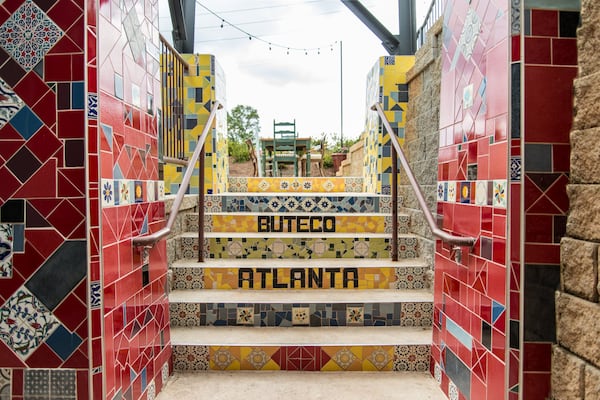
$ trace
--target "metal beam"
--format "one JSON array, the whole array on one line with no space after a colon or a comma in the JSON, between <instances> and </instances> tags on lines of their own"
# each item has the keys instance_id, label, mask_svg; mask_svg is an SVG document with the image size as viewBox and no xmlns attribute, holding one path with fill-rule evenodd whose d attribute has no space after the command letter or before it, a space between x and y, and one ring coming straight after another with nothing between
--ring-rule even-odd
<instances>
[{"instance_id":1,"label":"metal beam","mask_svg":"<svg viewBox=\"0 0 600 400\"><path fill-rule=\"evenodd\" d=\"M173 29L173 41L175 49L179 52L189 54L194 53L194 39L195 17L195 0L169 0L169 5Z\"/></svg>"},{"instance_id":2,"label":"metal beam","mask_svg":"<svg viewBox=\"0 0 600 400\"><path fill-rule=\"evenodd\" d=\"M382 45L390 55L400 54L398 53L400 46L400 41L398 36L394 35L375 17L357 0L341 0L344 5L348 8L382 41Z\"/></svg>"},{"instance_id":3,"label":"metal beam","mask_svg":"<svg viewBox=\"0 0 600 400\"><path fill-rule=\"evenodd\" d=\"M416 51L416 11L415 0L398 0L399 18L399 33L400 41L399 50L397 54L402 55L414 55Z\"/></svg>"}]
</instances>

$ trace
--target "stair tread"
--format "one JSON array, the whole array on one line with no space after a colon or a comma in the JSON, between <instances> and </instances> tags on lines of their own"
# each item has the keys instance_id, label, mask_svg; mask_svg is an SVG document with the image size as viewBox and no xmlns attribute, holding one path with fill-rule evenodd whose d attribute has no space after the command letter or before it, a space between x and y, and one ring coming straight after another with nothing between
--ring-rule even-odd
<instances>
[{"instance_id":1,"label":"stair tread","mask_svg":"<svg viewBox=\"0 0 600 400\"><path fill-rule=\"evenodd\" d=\"M392 197L389 195L364 192L321 192L299 191L268 191L264 192L260 192L227 192L219 194L207 195L215 197L219 196L222 197L226 196L230 197L253 196L282 196L286 197L291 196L301 196L310 197L321 196L344 197L344 196L351 197L362 197L385 198Z\"/></svg>"},{"instance_id":2,"label":"stair tread","mask_svg":"<svg viewBox=\"0 0 600 400\"><path fill-rule=\"evenodd\" d=\"M313 233L309 232L227 232L204 232L205 238L215 238L225 236L235 238L271 238L275 237L284 239L287 238L305 238L309 237L316 238L345 238L349 237L368 238L391 238L391 233L350 232L340 233L318 232ZM188 237L198 238L198 232L184 232L179 235L181 237L190 238ZM417 235L411 234L398 234L399 238L405 237L412 238Z\"/></svg>"},{"instance_id":3,"label":"stair tread","mask_svg":"<svg viewBox=\"0 0 600 400\"><path fill-rule=\"evenodd\" d=\"M235 211L237 212L219 211L214 212L206 212L205 215L225 215L242 216L246 217L251 216L273 216L275 213L277 217L294 216L342 216L355 217L359 216L364 217L380 217L391 216L391 213L387 212L367 212L363 213L349 212L342 212L332 211L324 212L290 211L283 212L263 211L259 212L253 211ZM398 213L399 216L410 216L406 213ZM198 213L184 213L187 214L195 215Z\"/></svg>"},{"instance_id":4,"label":"stair tread","mask_svg":"<svg viewBox=\"0 0 600 400\"><path fill-rule=\"evenodd\" d=\"M241 259L207 259L202 263L192 259L182 259L174 261L172 268L250 268L254 267L275 268L332 268L336 267L353 268L397 268L426 267L428 264L423 260L419 258L405 259L401 259L394 261L387 259L335 258L305 259L281 259L275 258L259 259L243 258Z\"/></svg>"},{"instance_id":5,"label":"stair tread","mask_svg":"<svg viewBox=\"0 0 600 400\"><path fill-rule=\"evenodd\" d=\"M370 326L310 327L303 326L289 327L262 327L258 328L241 326L196 326L194 327L171 327L171 344L176 345L255 346L317 345L321 346L374 345L431 345L432 329L425 327Z\"/></svg>"},{"instance_id":6,"label":"stair tread","mask_svg":"<svg viewBox=\"0 0 600 400\"><path fill-rule=\"evenodd\" d=\"M173 291L169 295L169 301L177 303L365 303L376 302L387 303L410 302L433 302L433 294L427 290L401 290L369 289L297 289L275 290L243 290L237 289L225 290L221 289L199 290L182 289Z\"/></svg>"},{"instance_id":7,"label":"stair tread","mask_svg":"<svg viewBox=\"0 0 600 400\"><path fill-rule=\"evenodd\" d=\"M243 388L243 397L247 399L278 400L284 398L288 400L313 399L347 400L396 398L401 399L446 400L446 397L430 373L406 372L400 374L396 372L327 372L267 371L204 371L202 372L175 372L157 396L156 400L222 400L240 397L240 388Z\"/></svg>"}]
</instances>

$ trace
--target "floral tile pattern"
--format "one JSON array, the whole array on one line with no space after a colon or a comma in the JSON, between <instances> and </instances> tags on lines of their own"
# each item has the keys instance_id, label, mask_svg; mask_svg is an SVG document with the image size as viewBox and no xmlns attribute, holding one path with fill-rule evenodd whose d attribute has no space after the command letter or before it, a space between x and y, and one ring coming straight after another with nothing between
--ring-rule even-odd
<instances>
[{"instance_id":1,"label":"floral tile pattern","mask_svg":"<svg viewBox=\"0 0 600 400\"><path fill-rule=\"evenodd\" d=\"M346 306L346 321L348 325L364 325L364 307L360 306Z\"/></svg>"},{"instance_id":2,"label":"floral tile pattern","mask_svg":"<svg viewBox=\"0 0 600 400\"><path fill-rule=\"evenodd\" d=\"M0 28L0 42L2 46L24 69L28 71L32 69L40 62L45 55L63 35L62 31L32 0L28 0L19 7Z\"/></svg>"},{"instance_id":3,"label":"floral tile pattern","mask_svg":"<svg viewBox=\"0 0 600 400\"><path fill-rule=\"evenodd\" d=\"M173 369L180 371L204 371L209 370L209 346L195 346L175 345L171 348L173 349ZM163 370L163 376L164 374L164 368Z\"/></svg>"},{"instance_id":4,"label":"floral tile pattern","mask_svg":"<svg viewBox=\"0 0 600 400\"><path fill-rule=\"evenodd\" d=\"M15 93L5 81L0 78L0 128L10 121L13 116L24 106L24 104L20 97Z\"/></svg>"},{"instance_id":5,"label":"floral tile pattern","mask_svg":"<svg viewBox=\"0 0 600 400\"><path fill-rule=\"evenodd\" d=\"M13 252L13 244L14 240L13 233L13 224L0 224L0 278L12 278L13 268L12 260Z\"/></svg>"},{"instance_id":6,"label":"floral tile pattern","mask_svg":"<svg viewBox=\"0 0 600 400\"><path fill-rule=\"evenodd\" d=\"M495 207L506 208L507 202L507 196L508 192L507 191L506 180L493 180L493 206Z\"/></svg>"},{"instance_id":7,"label":"floral tile pattern","mask_svg":"<svg viewBox=\"0 0 600 400\"><path fill-rule=\"evenodd\" d=\"M14 293L0 309L0 339L24 360L45 341L60 325L58 321L47 308L24 287L22 287Z\"/></svg>"},{"instance_id":8,"label":"floral tile pattern","mask_svg":"<svg viewBox=\"0 0 600 400\"><path fill-rule=\"evenodd\" d=\"M237 324L242 325L254 325L254 307L237 307L236 313L237 317Z\"/></svg>"},{"instance_id":9,"label":"floral tile pattern","mask_svg":"<svg viewBox=\"0 0 600 400\"><path fill-rule=\"evenodd\" d=\"M393 371L413 371L422 372L429 371L430 359L430 347L427 345L396 345L394 351Z\"/></svg>"},{"instance_id":10,"label":"floral tile pattern","mask_svg":"<svg viewBox=\"0 0 600 400\"><path fill-rule=\"evenodd\" d=\"M101 179L101 198L103 207L111 206L115 205L115 192L114 183L119 181L114 181L110 179Z\"/></svg>"},{"instance_id":11,"label":"floral tile pattern","mask_svg":"<svg viewBox=\"0 0 600 400\"><path fill-rule=\"evenodd\" d=\"M309 325L310 323L310 308L308 307L292 307L292 324L295 325Z\"/></svg>"},{"instance_id":12,"label":"floral tile pattern","mask_svg":"<svg viewBox=\"0 0 600 400\"><path fill-rule=\"evenodd\" d=\"M0 368L0 400L8 400L11 398L12 394L11 380L12 370L9 368Z\"/></svg>"}]
</instances>

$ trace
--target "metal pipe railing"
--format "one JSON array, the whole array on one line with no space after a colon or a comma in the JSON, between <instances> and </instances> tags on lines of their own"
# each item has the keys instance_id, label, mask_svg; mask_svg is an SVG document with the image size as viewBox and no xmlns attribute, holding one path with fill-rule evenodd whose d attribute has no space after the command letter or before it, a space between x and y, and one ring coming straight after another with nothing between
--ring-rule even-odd
<instances>
[{"instance_id":1,"label":"metal pipe railing","mask_svg":"<svg viewBox=\"0 0 600 400\"><path fill-rule=\"evenodd\" d=\"M421 189L413 173L395 134L382 108L380 103L376 103L370 108L377 112L386 130L389 134L392 142L393 147L396 151L401 164L405 171L411 186L417 199L419 205L434 236L454 246L468 246L472 248L477 240L473 237L463 236L456 236L449 233L438 228L431 211L428 207ZM396 235L394 241L397 241L397 231L392 233ZM398 160L392 160L392 165L396 164Z\"/></svg>"},{"instance_id":2,"label":"metal pipe railing","mask_svg":"<svg viewBox=\"0 0 600 400\"><path fill-rule=\"evenodd\" d=\"M153 247L157 242L170 234L194 170L194 166L198 161L203 150L207 135L211 128L217 111L223 107L218 101L214 101L210 114L202 132L198 139L194 152L187 163L187 167L180 186L172 205L169 218L165 227L154 233L146 236L141 236L133 238L133 245L137 247ZM199 206L199 213L203 215L204 209L203 204ZM204 173L203 169L200 169L200 178ZM203 225L198 228L203 232ZM202 241L198 246L202 247Z\"/></svg>"},{"instance_id":3,"label":"metal pipe railing","mask_svg":"<svg viewBox=\"0 0 600 400\"><path fill-rule=\"evenodd\" d=\"M434 24L443 14L444 2L446 0L432 0L431 4L429 8L423 23L417 30L416 35L416 45L418 50L424 43L426 34L429 30Z\"/></svg>"}]
</instances>

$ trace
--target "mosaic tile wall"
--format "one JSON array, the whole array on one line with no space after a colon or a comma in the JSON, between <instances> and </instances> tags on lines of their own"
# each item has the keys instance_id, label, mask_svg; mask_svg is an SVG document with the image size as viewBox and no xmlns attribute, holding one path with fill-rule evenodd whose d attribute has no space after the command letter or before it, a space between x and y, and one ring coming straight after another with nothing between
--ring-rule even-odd
<instances>
[{"instance_id":1,"label":"mosaic tile wall","mask_svg":"<svg viewBox=\"0 0 600 400\"><path fill-rule=\"evenodd\" d=\"M424 302L389 303L337 303L333 304L325 303L298 304L284 303L264 303L258 304L244 303L240 304L230 303L170 303L171 326L252 326L273 327L310 326L314 327L329 326L430 326L432 322L432 304Z\"/></svg>"},{"instance_id":2,"label":"mosaic tile wall","mask_svg":"<svg viewBox=\"0 0 600 400\"><path fill-rule=\"evenodd\" d=\"M89 194L97 196L97 182L86 187L86 172L93 178L93 172L86 170L85 165L93 159L93 145L88 159L86 149L86 134L94 137L93 126L86 132L85 119L97 115L96 98L88 94L85 79L86 61L84 33L85 25L81 3L68 0L49 2L25 0L21 1L0 2L0 327L0 397L19 399L35 396L41 399L50 398L52 388L59 388L55 395L70 399L86 397L89 385L89 364L100 365L91 355L102 355L100 342L89 341L88 331L92 323L88 316L88 256L96 253L88 248L88 236L98 233L98 221L90 221L93 232L88 232L86 225L86 207L98 207L97 201L87 201Z\"/></svg>"},{"instance_id":3,"label":"mosaic tile wall","mask_svg":"<svg viewBox=\"0 0 600 400\"><path fill-rule=\"evenodd\" d=\"M506 261L507 221L507 197L509 121L509 20L511 15L508 0L489 0L471 1L459 0L446 3L443 34L438 177L438 213L443 216L443 229L455 234L474 236L478 239L472 251L465 249L461 263L456 262L448 247L437 240L435 260L432 372L448 397L459 399L505 399L508 385L504 378L507 365L507 273Z\"/></svg>"},{"instance_id":4,"label":"mosaic tile wall","mask_svg":"<svg viewBox=\"0 0 600 400\"><path fill-rule=\"evenodd\" d=\"M523 32L522 43L524 47L518 63L512 65L513 69L525 69L521 73L524 90L523 102L524 124L520 153L516 153L518 142L511 145L511 161L521 155L522 159L520 177L510 175L520 186L525 201L519 207L522 217L520 223L525 226L524 250L521 260L521 290L524 306L520 314L523 331L521 354L523 369L522 383L523 399L547 399L550 395L551 367L551 348L556 339L554 295L559 286L560 276L560 241L566 230L566 216L569 206L565 188L569 180L570 156L570 142L569 133L571 129L573 102L573 80L577 74L577 48L576 31L579 24L578 4L572 10L538 9L524 9L521 17ZM553 112L552 118L546 118L550 110L564 110L564 112ZM513 143L519 136L513 130ZM518 276L515 271L510 276ZM518 56L513 50L513 57Z\"/></svg>"},{"instance_id":5,"label":"mosaic tile wall","mask_svg":"<svg viewBox=\"0 0 600 400\"><path fill-rule=\"evenodd\" d=\"M572 81L577 73L575 32L579 18L577 12L521 9L521 1L449 2L445 14L440 126L440 143L438 177L438 213L443 215L443 227L449 231L478 238L473 252L458 265L450 256L449 249L438 244L436 254L433 363L432 370L445 392L461 398L482 399L509 398L544 399L549 396L551 344L555 339L553 295L559 281L559 242L565 231L565 214L568 208L565 186L568 180L569 158L569 133L572 115Z\"/></svg>"},{"instance_id":6,"label":"mosaic tile wall","mask_svg":"<svg viewBox=\"0 0 600 400\"><path fill-rule=\"evenodd\" d=\"M101 209L100 213L101 235L93 244L101 247L101 269L92 264L91 281L94 298L91 312L101 311L103 330L95 331L93 340L101 346L105 364L94 369L94 398L119 398L138 399L161 390L171 353L168 325L169 315L166 293L166 245L161 242L144 254L132 246L132 237L156 231L164 226L164 187L158 176L158 121L160 98L160 76L157 1L134 0L126 2L100 2L88 1L89 10L98 10L97 29L88 28L88 35L97 31L97 58L93 47L89 50L98 66L98 138L99 164Z\"/></svg>"},{"instance_id":7,"label":"mosaic tile wall","mask_svg":"<svg viewBox=\"0 0 600 400\"><path fill-rule=\"evenodd\" d=\"M301 371L426 371L429 367L429 361L430 353L427 345L390 345L388 346L364 346L356 347L334 346L280 346L240 347L196 346L191 350L192 346L174 346L173 353L175 368L180 371L191 370L195 371L210 370L278 370Z\"/></svg>"},{"instance_id":8,"label":"mosaic tile wall","mask_svg":"<svg viewBox=\"0 0 600 400\"><path fill-rule=\"evenodd\" d=\"M381 103L387 119L402 144L404 140L405 113L407 109L408 95L408 89L406 74L414 64L414 56L386 56L379 58L367 76L366 113L367 117L364 134L365 150L363 174L364 180L364 188L366 192L387 194L391 194L391 174L392 166L390 137L381 123L377 114L369 108L377 102Z\"/></svg>"},{"instance_id":9,"label":"mosaic tile wall","mask_svg":"<svg viewBox=\"0 0 600 400\"><path fill-rule=\"evenodd\" d=\"M188 62L190 72L184 76L184 149L187 157L191 156L196 147L198 137L202 132L205 126L212 108L212 103L216 100L220 101L224 108L216 113L215 125L208 134L205 144L205 187L206 193L220 193L227 190L228 161L227 142L227 127L225 89L225 77L223 71L213 55L195 55L185 54L181 56ZM167 164L164 168L165 189L167 193L176 194L185 171L184 167ZM198 165L196 165L187 193L199 193L199 177Z\"/></svg>"},{"instance_id":10,"label":"mosaic tile wall","mask_svg":"<svg viewBox=\"0 0 600 400\"><path fill-rule=\"evenodd\" d=\"M347 192L363 192L363 179L354 177L339 177L317 178L261 177L228 177L228 192L303 192L307 193L314 192L328 193Z\"/></svg>"}]
</instances>

